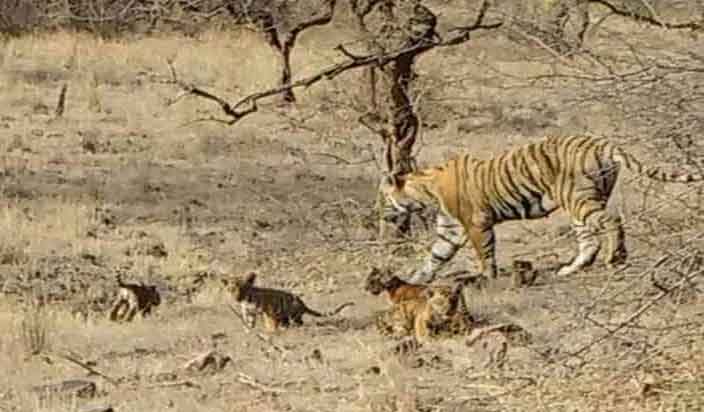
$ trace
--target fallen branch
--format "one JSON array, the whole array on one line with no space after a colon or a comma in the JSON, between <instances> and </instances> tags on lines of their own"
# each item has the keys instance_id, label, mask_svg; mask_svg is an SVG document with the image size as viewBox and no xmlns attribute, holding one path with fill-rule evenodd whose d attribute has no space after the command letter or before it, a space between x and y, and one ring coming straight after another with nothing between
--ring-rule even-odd
<instances>
[{"instance_id":1,"label":"fallen branch","mask_svg":"<svg viewBox=\"0 0 704 412\"><path fill-rule=\"evenodd\" d=\"M65 104L66 96L68 85L67 83L64 83L60 90L60 92L55 110L55 117L58 118L63 116L65 109Z\"/></svg>"},{"instance_id":2,"label":"fallen branch","mask_svg":"<svg viewBox=\"0 0 704 412\"><path fill-rule=\"evenodd\" d=\"M465 346L471 346L484 336L492 332L498 331L503 332L511 332L516 330L517 327L520 331L523 329L516 325L508 323L503 323L495 325L489 326L476 329L472 331L465 342Z\"/></svg>"},{"instance_id":3,"label":"fallen branch","mask_svg":"<svg viewBox=\"0 0 704 412\"><path fill-rule=\"evenodd\" d=\"M266 385L259 382L254 378L241 372L238 372L236 378L240 382L244 384L260 390L264 392L276 393L278 394L287 392L286 390Z\"/></svg>"},{"instance_id":4,"label":"fallen branch","mask_svg":"<svg viewBox=\"0 0 704 412\"><path fill-rule=\"evenodd\" d=\"M115 379L99 371L83 362L80 361L69 355L51 353L45 355L47 356L62 359L68 361L77 365L83 368L91 373L101 377L110 383L116 386L120 383Z\"/></svg>"},{"instance_id":5,"label":"fallen branch","mask_svg":"<svg viewBox=\"0 0 704 412\"><path fill-rule=\"evenodd\" d=\"M191 388L201 388L201 386L200 385L189 380L184 380L186 381L169 382L149 385L145 387L150 388L157 388L172 387L176 387L183 386Z\"/></svg>"},{"instance_id":6,"label":"fallen branch","mask_svg":"<svg viewBox=\"0 0 704 412\"><path fill-rule=\"evenodd\" d=\"M358 165L363 164L370 163L374 161L374 159L367 159L359 161L350 161L339 156L333 154L321 152L312 152L311 155L331 158L335 160L336 164L353 165Z\"/></svg>"}]
</instances>

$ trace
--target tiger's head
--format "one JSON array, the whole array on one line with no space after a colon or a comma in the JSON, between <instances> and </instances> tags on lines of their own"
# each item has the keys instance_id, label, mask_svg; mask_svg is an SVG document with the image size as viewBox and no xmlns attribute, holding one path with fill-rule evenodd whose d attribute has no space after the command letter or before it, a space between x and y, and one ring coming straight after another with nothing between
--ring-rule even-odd
<instances>
[{"instance_id":1,"label":"tiger's head","mask_svg":"<svg viewBox=\"0 0 704 412\"><path fill-rule=\"evenodd\" d=\"M444 169L439 168L433 168L404 174L397 173L385 176L380 183L379 189L386 201L392 205L397 212L405 214L422 211L429 206L436 205L440 194L437 186L438 176Z\"/></svg>"}]
</instances>

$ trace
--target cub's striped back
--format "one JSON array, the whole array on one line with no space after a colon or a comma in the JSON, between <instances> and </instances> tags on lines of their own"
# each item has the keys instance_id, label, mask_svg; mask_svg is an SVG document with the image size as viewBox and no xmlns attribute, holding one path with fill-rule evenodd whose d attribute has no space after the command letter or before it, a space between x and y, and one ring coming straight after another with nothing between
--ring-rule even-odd
<instances>
[{"instance_id":1,"label":"cub's striped back","mask_svg":"<svg viewBox=\"0 0 704 412\"><path fill-rule=\"evenodd\" d=\"M245 278L236 280L232 283L226 280L222 280L236 301L240 303L242 316L249 327L254 327L256 323L256 317L260 315L264 316L266 329L275 330L280 326L285 327L293 325L303 325L303 315L308 314L317 317L327 317L336 315L346 307L353 306L352 302L343 303L331 312L321 313L308 307L299 296L287 291L253 286L256 279L256 273L249 273Z\"/></svg>"}]
</instances>

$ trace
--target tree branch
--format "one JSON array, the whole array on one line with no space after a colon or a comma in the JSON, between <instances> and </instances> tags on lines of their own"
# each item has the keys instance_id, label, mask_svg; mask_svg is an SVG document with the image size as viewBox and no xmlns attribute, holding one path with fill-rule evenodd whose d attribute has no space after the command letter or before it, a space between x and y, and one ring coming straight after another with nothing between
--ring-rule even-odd
<instances>
[{"instance_id":1,"label":"tree branch","mask_svg":"<svg viewBox=\"0 0 704 412\"><path fill-rule=\"evenodd\" d=\"M483 24L484 19L490 5L490 0L483 0L474 23L469 26L461 26L450 29L450 32L459 32L450 38L441 42L441 43L437 45L442 47L455 45L463 43L469 40L472 32L479 30L487 30L499 28L503 25L503 21L490 24Z\"/></svg>"},{"instance_id":2,"label":"tree branch","mask_svg":"<svg viewBox=\"0 0 704 412\"><path fill-rule=\"evenodd\" d=\"M655 26L671 29L687 29L696 30L704 28L704 21L695 21L680 23L676 23L664 22L652 17L634 13L616 6L605 0L589 0L590 3L601 5L605 7L614 14L623 17L630 18L638 22L646 23Z\"/></svg>"},{"instance_id":3,"label":"tree branch","mask_svg":"<svg viewBox=\"0 0 704 412\"><path fill-rule=\"evenodd\" d=\"M229 103L221 97L189 84L179 81L172 63L169 62L172 78L170 83L174 83L181 87L182 93L171 104L185 96L192 95L216 102L231 120L205 119L219 121L231 126L246 116L258 110L257 102L261 99L281 94L297 88L306 88L323 80L331 80L345 72L354 69L372 65L383 66L403 56L411 54L417 55L435 47L441 47L459 44L469 40L469 34L477 30L498 28L504 23L482 24L489 6L489 0L484 0L477 16L473 25L455 28L452 30L462 32L446 41L440 38L434 40L421 42L411 46L398 49L390 52L356 56L349 52L341 45L335 47L346 56L348 60L330 67L308 77L260 92L248 95L234 104ZM331 0L330 4L334 7L335 1ZM241 109L247 105L247 109Z\"/></svg>"},{"instance_id":4,"label":"tree branch","mask_svg":"<svg viewBox=\"0 0 704 412\"><path fill-rule=\"evenodd\" d=\"M311 17L311 19L300 23L294 27L286 37L284 41L284 47L291 47L296 41L299 34L311 27L325 25L331 21L333 17L336 4L336 0L327 0L325 5L326 9L324 13L320 15Z\"/></svg>"}]
</instances>

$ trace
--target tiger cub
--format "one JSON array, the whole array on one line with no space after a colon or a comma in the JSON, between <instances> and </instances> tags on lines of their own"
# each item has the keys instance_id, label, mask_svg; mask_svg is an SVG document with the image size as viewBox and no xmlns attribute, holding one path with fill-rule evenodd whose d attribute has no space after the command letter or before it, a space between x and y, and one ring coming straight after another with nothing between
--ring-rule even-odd
<instances>
[{"instance_id":1,"label":"tiger cub","mask_svg":"<svg viewBox=\"0 0 704 412\"><path fill-rule=\"evenodd\" d=\"M462 291L463 285L457 284L454 288L446 287L438 287L430 288L424 293L425 305L422 305L416 313L414 321L414 334L416 339L420 344L428 341L433 337L439 336L444 333L449 335L467 332L471 327L472 320L467 311L460 307L460 303L463 302Z\"/></svg>"},{"instance_id":2,"label":"tiger cub","mask_svg":"<svg viewBox=\"0 0 704 412\"><path fill-rule=\"evenodd\" d=\"M343 303L331 312L323 313L318 312L308 307L301 298L289 292L275 289L256 287L254 283L257 275L250 272L246 277L237 279L233 283L223 278L223 282L236 301L240 303L242 316L248 327L254 328L257 316L262 315L264 319L265 328L271 331L275 331L280 327L299 326L303 324L303 315L307 314L317 317L326 317L336 315L346 307L355 305L351 302Z\"/></svg>"},{"instance_id":3,"label":"tiger cub","mask_svg":"<svg viewBox=\"0 0 704 412\"><path fill-rule=\"evenodd\" d=\"M440 286L425 289L418 298L402 300L393 306L386 318L386 323L381 330L395 336L412 336L420 343L424 343L444 333L451 334L462 333L469 330L471 322L465 312L459 310L459 303L462 298L461 292L462 286L458 284L455 288Z\"/></svg>"},{"instance_id":4,"label":"tiger cub","mask_svg":"<svg viewBox=\"0 0 704 412\"><path fill-rule=\"evenodd\" d=\"M462 333L468 330L473 321L461 293L462 285L458 283L454 289L446 286L415 285L404 281L387 270L383 271L374 266L366 279L364 289L373 295L378 295L385 291L391 305L391 310L382 313L376 317L376 327L383 335L402 336L415 334L417 338L423 339L427 336L444 332L452 334Z\"/></svg>"},{"instance_id":5,"label":"tiger cub","mask_svg":"<svg viewBox=\"0 0 704 412\"><path fill-rule=\"evenodd\" d=\"M122 280L120 274L116 274L116 280L119 288L115 302L109 314L110 321L131 321L138 312L143 317L150 314L153 307L161 305L161 297L155 285L149 286L143 284L125 283Z\"/></svg>"}]
</instances>

